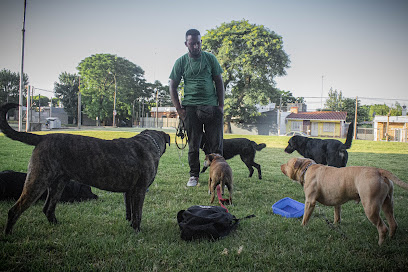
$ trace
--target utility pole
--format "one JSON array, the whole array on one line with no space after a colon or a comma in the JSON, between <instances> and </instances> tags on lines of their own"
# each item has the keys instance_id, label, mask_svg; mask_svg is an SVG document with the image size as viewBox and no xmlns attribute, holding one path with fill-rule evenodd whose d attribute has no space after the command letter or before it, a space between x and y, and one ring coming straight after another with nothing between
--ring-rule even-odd
<instances>
[{"instance_id":1,"label":"utility pole","mask_svg":"<svg viewBox=\"0 0 408 272\"><path fill-rule=\"evenodd\" d=\"M6 95L6 103L10 102L9 101L9 98L6 87L6 83L4 87L4 92ZM8 117L8 111L6 114L6 120L10 119Z\"/></svg>"},{"instance_id":2,"label":"utility pole","mask_svg":"<svg viewBox=\"0 0 408 272\"><path fill-rule=\"evenodd\" d=\"M156 89L156 128L158 128L158 89Z\"/></svg>"},{"instance_id":3,"label":"utility pole","mask_svg":"<svg viewBox=\"0 0 408 272\"><path fill-rule=\"evenodd\" d=\"M19 111L19 116L18 129L21 133L22 129L22 124L23 115L22 113L23 111L22 107L23 103L23 99L24 79L24 51L25 31L25 27L26 7L26 0L24 2L24 15L23 19L22 38L22 45L21 62L20 79L19 98L19 106L20 104Z\"/></svg>"},{"instance_id":4,"label":"utility pole","mask_svg":"<svg viewBox=\"0 0 408 272\"><path fill-rule=\"evenodd\" d=\"M41 97L40 92L38 97L39 97L38 103L39 113L39 122L38 122L41 127L40 123L41 125L41 102L40 101Z\"/></svg>"},{"instance_id":5,"label":"utility pole","mask_svg":"<svg viewBox=\"0 0 408 272\"><path fill-rule=\"evenodd\" d=\"M143 128L145 124L144 120L145 120L144 116L145 118L144 113L144 102L142 99L141 103L142 102L141 114L142 118L142 126Z\"/></svg>"},{"instance_id":6,"label":"utility pole","mask_svg":"<svg viewBox=\"0 0 408 272\"><path fill-rule=\"evenodd\" d=\"M52 117L52 96L51 94L51 98L50 101L51 99L50 106L49 117Z\"/></svg>"},{"instance_id":7,"label":"utility pole","mask_svg":"<svg viewBox=\"0 0 408 272\"><path fill-rule=\"evenodd\" d=\"M30 118L29 118L31 114L30 99L30 92L31 86L27 86L27 99L26 116L26 132L29 132L30 130Z\"/></svg>"},{"instance_id":8,"label":"utility pole","mask_svg":"<svg viewBox=\"0 0 408 272\"><path fill-rule=\"evenodd\" d=\"M386 133L386 140L388 143L389 139L389 123L391 111L391 110L390 108L388 115L387 113L387 118Z\"/></svg>"},{"instance_id":9,"label":"utility pole","mask_svg":"<svg viewBox=\"0 0 408 272\"><path fill-rule=\"evenodd\" d=\"M320 111L322 111L323 106L322 105L323 93L323 89L324 75L322 75L322 85L321 100L321 106Z\"/></svg>"},{"instance_id":10,"label":"utility pole","mask_svg":"<svg viewBox=\"0 0 408 272\"><path fill-rule=\"evenodd\" d=\"M31 89L30 104L30 110L32 109L33 101L34 91L34 87L33 85ZM34 122L33 121L33 116L31 111L30 116L30 123Z\"/></svg>"},{"instance_id":11,"label":"utility pole","mask_svg":"<svg viewBox=\"0 0 408 272\"><path fill-rule=\"evenodd\" d=\"M113 127L116 127L116 117L117 113L116 108L116 100L117 90L117 86L116 71L114 72L116 73L109 72L109 74L112 74L114 78L115 89L114 92L114 100L113 117Z\"/></svg>"},{"instance_id":12,"label":"utility pole","mask_svg":"<svg viewBox=\"0 0 408 272\"><path fill-rule=\"evenodd\" d=\"M114 100L114 104L113 119L113 127L116 127L116 114L117 116L116 107L116 101L117 89L116 74L114 74L115 85Z\"/></svg>"},{"instance_id":13,"label":"utility pole","mask_svg":"<svg viewBox=\"0 0 408 272\"><path fill-rule=\"evenodd\" d=\"M82 112L81 111L82 106L81 105L81 100L80 83L80 77L79 77L78 94L78 112L77 123L78 129L81 129Z\"/></svg>"},{"instance_id":14,"label":"utility pole","mask_svg":"<svg viewBox=\"0 0 408 272\"><path fill-rule=\"evenodd\" d=\"M281 115L282 99L282 93L280 96L280 102L278 116L278 136L280 136L281 132Z\"/></svg>"},{"instance_id":15,"label":"utility pole","mask_svg":"<svg viewBox=\"0 0 408 272\"><path fill-rule=\"evenodd\" d=\"M358 101L358 96L356 96L355 109L355 113L354 128L354 137L352 138L356 139L357 133L357 117Z\"/></svg>"}]
</instances>

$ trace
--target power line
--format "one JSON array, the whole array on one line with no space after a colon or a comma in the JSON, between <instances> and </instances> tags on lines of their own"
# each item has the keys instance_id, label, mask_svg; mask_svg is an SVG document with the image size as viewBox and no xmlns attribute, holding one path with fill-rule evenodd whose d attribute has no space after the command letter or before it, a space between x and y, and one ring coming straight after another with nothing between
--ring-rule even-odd
<instances>
[{"instance_id":1,"label":"power line","mask_svg":"<svg viewBox=\"0 0 408 272\"><path fill-rule=\"evenodd\" d=\"M365 105L369 106L371 105L378 104L382 105L384 104L391 107L395 106L396 102L403 106L408 104L408 98L390 98L368 97L363 97L357 96L358 101L359 99L360 103L360 105ZM315 111L320 109L321 107L321 100L326 100L330 98L328 97L314 96L310 96L308 97L303 97L305 102L308 106L308 111ZM342 97L343 101L345 99L351 99L354 101L356 97Z\"/></svg>"},{"instance_id":2,"label":"power line","mask_svg":"<svg viewBox=\"0 0 408 272\"><path fill-rule=\"evenodd\" d=\"M358 99L376 100L382 101L386 100L393 101L408 101L408 97L407 99L403 98L383 98L367 97L363 97L357 96ZM325 99L329 99L329 97L319 97L321 96L315 97L307 97L301 96L302 98L307 99L321 99L321 98ZM345 98L349 98L354 100L356 98L354 97L342 97Z\"/></svg>"},{"instance_id":3,"label":"power line","mask_svg":"<svg viewBox=\"0 0 408 272\"><path fill-rule=\"evenodd\" d=\"M42 89L40 88L34 87L35 90L38 90L48 92L54 93L54 91Z\"/></svg>"}]
</instances>

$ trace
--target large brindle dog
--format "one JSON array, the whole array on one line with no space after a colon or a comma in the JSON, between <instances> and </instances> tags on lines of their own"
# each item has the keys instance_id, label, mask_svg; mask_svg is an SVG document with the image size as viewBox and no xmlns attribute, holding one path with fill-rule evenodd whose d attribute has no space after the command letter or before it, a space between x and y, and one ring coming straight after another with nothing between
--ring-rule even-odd
<instances>
[{"instance_id":1,"label":"large brindle dog","mask_svg":"<svg viewBox=\"0 0 408 272\"><path fill-rule=\"evenodd\" d=\"M105 190L124 193L126 209L126 219L130 221L135 231L140 231L140 225L144 200L146 191L153 181L156 175L160 158L166 149L166 143L170 144L170 136L164 132L152 130L146 130L131 138L122 138L111 140L106 140L84 136L58 133L54 134L40 135L23 132L17 132L10 127L5 118L8 110L18 107L18 104L5 104L0 109L0 129L9 138L31 145L35 146L28 167L27 177L21 196L9 211L5 233L10 234L14 225L22 213L28 208L48 189L48 195L43 210L49 222L56 223L55 210L57 202L61 195L66 183L71 179L92 186Z\"/></svg>"},{"instance_id":2,"label":"large brindle dog","mask_svg":"<svg viewBox=\"0 0 408 272\"><path fill-rule=\"evenodd\" d=\"M389 234L392 238L397 228L397 223L394 217L393 206L393 182L408 191L408 184L403 182L390 172L379 168L358 166L338 168L315 163L313 160L301 158L292 158L285 164L281 165L281 171L291 179L303 186L305 195L305 205L302 226L308 223L317 201L324 205L335 207L334 214L334 223L340 222L341 205L351 200L361 201L367 218L377 227L379 238L378 244L381 245L385 240L387 231L387 227L380 216L380 211L383 211L389 225L390 230Z\"/></svg>"}]
</instances>

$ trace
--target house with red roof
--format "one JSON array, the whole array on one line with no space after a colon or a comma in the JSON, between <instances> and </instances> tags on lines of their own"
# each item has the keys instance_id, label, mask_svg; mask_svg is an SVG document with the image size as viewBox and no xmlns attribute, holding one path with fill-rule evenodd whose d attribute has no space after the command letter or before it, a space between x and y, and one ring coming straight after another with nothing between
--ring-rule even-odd
<instances>
[{"instance_id":1,"label":"house with red roof","mask_svg":"<svg viewBox=\"0 0 408 272\"><path fill-rule=\"evenodd\" d=\"M347 112L320 111L318 112L297 112L296 110L290 114L286 118L286 132L301 132L305 133L310 136L321 137L325 137L342 138L346 136L348 128L348 125L346 125L346 120Z\"/></svg>"}]
</instances>

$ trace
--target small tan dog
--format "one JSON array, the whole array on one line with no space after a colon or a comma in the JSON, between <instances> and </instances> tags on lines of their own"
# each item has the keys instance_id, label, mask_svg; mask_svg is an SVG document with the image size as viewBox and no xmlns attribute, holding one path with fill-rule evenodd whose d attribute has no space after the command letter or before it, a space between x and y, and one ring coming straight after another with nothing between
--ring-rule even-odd
<instances>
[{"instance_id":1,"label":"small tan dog","mask_svg":"<svg viewBox=\"0 0 408 272\"><path fill-rule=\"evenodd\" d=\"M339 168L317 164L312 159L298 158L292 158L285 164L281 165L281 171L287 176L298 183L303 186L305 194L305 205L302 225L306 225L312 213L317 201L324 205L335 207L334 218L335 223L340 222L341 205L351 200L361 201L366 215L371 222L376 226L379 234L379 245L383 244L387 231L387 227L380 217L380 212L382 208L390 228L390 237L394 236L397 226L397 222L395 221L393 209L393 182L408 191L408 184L403 182L390 172L383 169L371 167L359 167L359 166Z\"/></svg>"},{"instance_id":2,"label":"small tan dog","mask_svg":"<svg viewBox=\"0 0 408 272\"><path fill-rule=\"evenodd\" d=\"M209 192L211 195L211 203L213 203L215 196L215 190L217 185L220 184L221 190L224 195L224 187L227 186L229 193L229 203L232 204L232 195L233 185L232 170L226 161L222 156L218 154L213 153L206 156L204 163L204 167L210 167L209 179L208 184L209 188Z\"/></svg>"}]
</instances>

